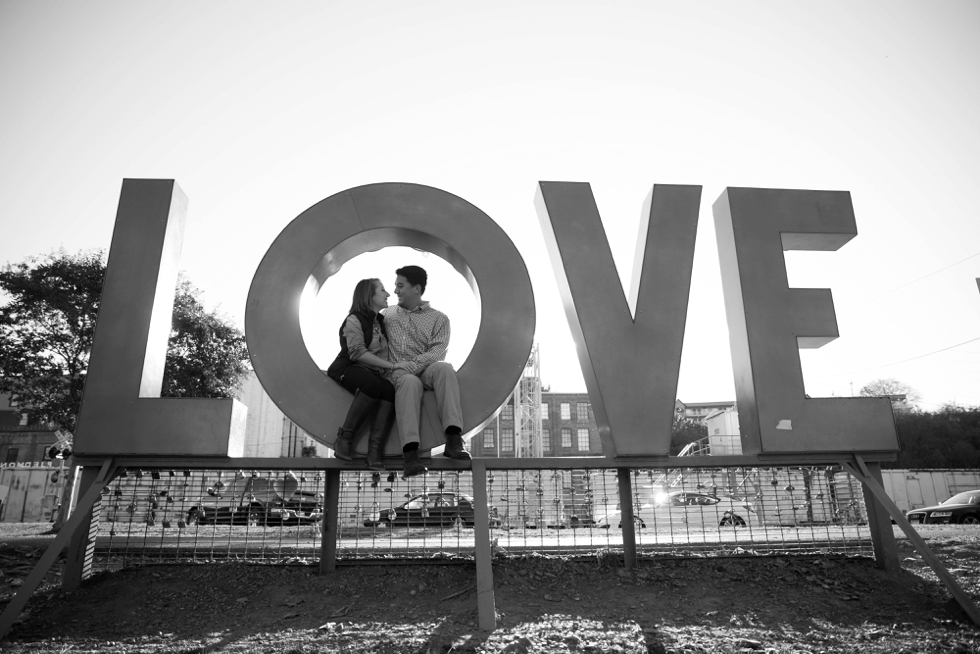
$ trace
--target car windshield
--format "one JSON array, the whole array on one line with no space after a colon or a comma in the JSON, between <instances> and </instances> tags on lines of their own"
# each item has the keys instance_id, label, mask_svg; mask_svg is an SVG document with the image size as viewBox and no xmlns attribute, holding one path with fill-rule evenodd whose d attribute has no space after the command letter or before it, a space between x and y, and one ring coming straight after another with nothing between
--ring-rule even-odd
<instances>
[{"instance_id":1,"label":"car windshield","mask_svg":"<svg viewBox=\"0 0 980 654\"><path fill-rule=\"evenodd\" d=\"M944 505L971 504L977 504L980 499L980 491L970 491L957 494L941 503Z\"/></svg>"}]
</instances>

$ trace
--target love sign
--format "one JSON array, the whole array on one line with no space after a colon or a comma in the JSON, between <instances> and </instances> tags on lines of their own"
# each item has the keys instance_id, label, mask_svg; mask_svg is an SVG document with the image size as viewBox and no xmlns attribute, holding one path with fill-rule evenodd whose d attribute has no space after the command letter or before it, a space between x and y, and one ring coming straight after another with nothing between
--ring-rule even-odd
<instances>
[{"instance_id":1,"label":"love sign","mask_svg":"<svg viewBox=\"0 0 980 654\"><path fill-rule=\"evenodd\" d=\"M296 218L280 233L258 267L249 292L245 315L246 337L254 369L265 390L287 416L315 438L330 446L351 396L317 368L299 334L299 305L304 293L316 293L343 264L359 254L389 246L411 246L441 256L465 278L482 306L482 323L472 352L458 372L466 433L479 429L498 409L519 381L532 346L535 323L533 292L523 259L501 228L477 207L446 191L415 184L384 183L352 188L324 199ZM806 398L798 347L818 347L839 336L830 291L789 288L782 252L789 249L836 250L857 234L850 196L843 192L728 188L714 205L744 453L883 452L898 449L888 398ZM665 456L668 452L690 286L701 186L655 185L646 199L629 298L620 285L591 188L585 183L540 182L535 201L607 457ZM246 409L234 400L159 398L187 200L172 180L124 180L84 397L74 440L79 455L242 456ZM437 414L423 410L422 449L443 443Z\"/></svg>"}]
</instances>

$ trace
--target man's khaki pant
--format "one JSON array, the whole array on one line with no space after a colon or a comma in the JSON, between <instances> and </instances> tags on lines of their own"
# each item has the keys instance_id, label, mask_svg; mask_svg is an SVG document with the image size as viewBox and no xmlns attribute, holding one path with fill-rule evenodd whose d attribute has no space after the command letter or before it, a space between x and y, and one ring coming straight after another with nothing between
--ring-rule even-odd
<instances>
[{"instance_id":1,"label":"man's khaki pant","mask_svg":"<svg viewBox=\"0 0 980 654\"><path fill-rule=\"evenodd\" d=\"M408 444L420 442L419 432L420 410L424 390L434 391L441 420L444 429L454 425L462 429L463 424L459 388L456 373L451 364L444 362L436 362L425 368L419 376L398 370L392 380L395 387L395 403L396 419L403 447Z\"/></svg>"}]
</instances>

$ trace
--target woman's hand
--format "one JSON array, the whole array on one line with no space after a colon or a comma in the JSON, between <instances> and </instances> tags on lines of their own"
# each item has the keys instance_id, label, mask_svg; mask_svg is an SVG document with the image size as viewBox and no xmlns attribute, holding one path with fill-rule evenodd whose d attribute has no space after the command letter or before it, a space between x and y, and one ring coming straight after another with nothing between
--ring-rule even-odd
<instances>
[{"instance_id":1,"label":"woman's hand","mask_svg":"<svg viewBox=\"0 0 980 654\"><path fill-rule=\"evenodd\" d=\"M407 362L394 362L391 368L392 373L397 370L405 370L409 367Z\"/></svg>"}]
</instances>

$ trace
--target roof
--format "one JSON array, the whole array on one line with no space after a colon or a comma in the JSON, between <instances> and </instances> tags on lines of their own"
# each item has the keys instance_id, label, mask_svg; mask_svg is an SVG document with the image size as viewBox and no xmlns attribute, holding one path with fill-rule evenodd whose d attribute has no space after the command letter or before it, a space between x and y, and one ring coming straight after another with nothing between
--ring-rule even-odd
<instances>
[{"instance_id":1,"label":"roof","mask_svg":"<svg viewBox=\"0 0 980 654\"><path fill-rule=\"evenodd\" d=\"M692 402L688 403L678 399L679 403L686 407L725 407L734 406L736 402L733 400L729 401L711 402Z\"/></svg>"}]
</instances>

